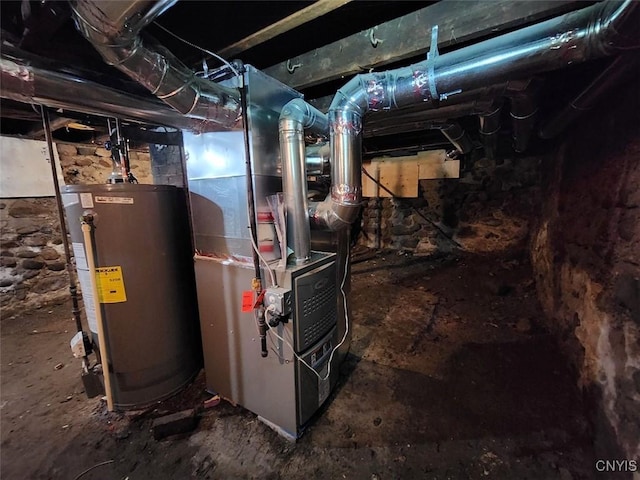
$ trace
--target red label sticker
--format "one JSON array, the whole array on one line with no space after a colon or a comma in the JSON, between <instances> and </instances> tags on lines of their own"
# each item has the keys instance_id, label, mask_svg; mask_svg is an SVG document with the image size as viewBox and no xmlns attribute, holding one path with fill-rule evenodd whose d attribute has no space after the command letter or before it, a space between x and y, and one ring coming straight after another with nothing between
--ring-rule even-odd
<instances>
[{"instance_id":1,"label":"red label sticker","mask_svg":"<svg viewBox=\"0 0 640 480\"><path fill-rule=\"evenodd\" d=\"M250 312L253 310L254 304L254 292L252 291L243 291L242 298L242 312L245 313Z\"/></svg>"}]
</instances>

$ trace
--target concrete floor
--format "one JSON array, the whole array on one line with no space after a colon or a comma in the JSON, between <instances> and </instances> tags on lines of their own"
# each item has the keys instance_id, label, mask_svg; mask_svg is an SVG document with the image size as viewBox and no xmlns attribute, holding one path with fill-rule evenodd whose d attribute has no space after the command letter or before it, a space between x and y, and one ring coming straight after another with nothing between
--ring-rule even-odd
<instances>
[{"instance_id":1,"label":"concrete floor","mask_svg":"<svg viewBox=\"0 0 640 480\"><path fill-rule=\"evenodd\" d=\"M595 477L593 448L576 381L550 335L544 330L529 267L518 255L478 256L460 255L437 259L406 256L391 252L354 265L352 302L353 338L350 355L342 367L339 387L296 445L283 440L244 409L225 403L204 411L195 432L157 442L149 430L153 417L201 403L205 396L202 375L185 393L148 411L125 414L107 413L103 401L84 397L78 362L71 358L68 344L73 328L68 304L41 310L1 321L1 478L6 479L73 479L94 465L81 479L171 479L194 478L227 479L241 478L272 479L474 479L478 478L531 479L587 479Z\"/></svg>"}]
</instances>

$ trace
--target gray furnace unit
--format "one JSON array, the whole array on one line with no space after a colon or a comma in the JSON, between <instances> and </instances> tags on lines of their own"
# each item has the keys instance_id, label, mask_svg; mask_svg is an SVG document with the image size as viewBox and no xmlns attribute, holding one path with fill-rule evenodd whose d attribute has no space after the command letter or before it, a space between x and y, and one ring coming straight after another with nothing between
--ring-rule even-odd
<instances>
[{"instance_id":1,"label":"gray furnace unit","mask_svg":"<svg viewBox=\"0 0 640 480\"><path fill-rule=\"evenodd\" d=\"M248 65L244 76L247 108L243 120L249 123L234 130L199 134L183 133L192 209L192 217L196 251L195 268L207 388L253 412L286 437L297 438L311 417L325 401L337 381L340 355L337 349L345 329L345 319L340 317L343 287L337 276L345 269L336 264L336 253L313 252L311 260L303 265L289 265L279 260L279 247L267 198L282 191L282 172L279 158L278 121L282 107L300 94ZM255 247L269 264L260 268L265 294L266 318L272 325L266 332L266 346L261 342L257 302L252 283L256 273L250 226L253 212L257 239Z\"/></svg>"}]
</instances>

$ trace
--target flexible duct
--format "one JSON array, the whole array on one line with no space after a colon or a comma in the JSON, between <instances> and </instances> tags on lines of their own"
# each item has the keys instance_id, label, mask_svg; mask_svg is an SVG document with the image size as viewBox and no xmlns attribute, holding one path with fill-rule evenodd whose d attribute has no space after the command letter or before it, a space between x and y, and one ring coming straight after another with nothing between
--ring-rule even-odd
<instances>
[{"instance_id":1,"label":"flexible duct","mask_svg":"<svg viewBox=\"0 0 640 480\"><path fill-rule=\"evenodd\" d=\"M293 251L296 264L302 264L308 262L311 257L310 245L311 241L308 207L306 167L304 133L305 129L313 133L324 134L328 133L328 121L327 116L298 97L290 101L282 109L279 120L279 133L283 174L283 190L285 198L285 207L287 215L287 230L288 245Z\"/></svg>"},{"instance_id":2,"label":"flexible duct","mask_svg":"<svg viewBox=\"0 0 640 480\"><path fill-rule=\"evenodd\" d=\"M77 0L71 4L77 28L93 45L107 63L114 66L145 87L158 98L162 100L183 115L205 121L200 126L201 130L212 130L235 127L241 116L240 95L236 89L225 87L197 76L169 52L145 46L139 34L142 29L173 4L176 0L162 0L161 2Z\"/></svg>"},{"instance_id":3,"label":"flexible duct","mask_svg":"<svg viewBox=\"0 0 640 480\"><path fill-rule=\"evenodd\" d=\"M311 218L316 225L333 230L347 228L357 218L362 198L361 176L363 116L370 111L393 109L422 102L433 108L445 103L452 97L467 90L519 78L525 78L534 73L551 70L590 59L608 55L637 46L634 33L638 18L638 5L630 0L621 3L608 1L442 55L434 47L426 60L417 64L387 72L363 74L354 77L336 93L329 110L332 169L332 183L329 195L324 201L311 206ZM437 45L437 27L434 28L431 45Z\"/></svg>"}]
</instances>

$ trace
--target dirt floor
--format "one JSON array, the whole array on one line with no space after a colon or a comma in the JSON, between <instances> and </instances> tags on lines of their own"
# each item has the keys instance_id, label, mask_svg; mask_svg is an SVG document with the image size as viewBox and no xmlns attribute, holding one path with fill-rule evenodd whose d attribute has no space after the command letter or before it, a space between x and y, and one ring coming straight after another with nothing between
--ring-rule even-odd
<instances>
[{"instance_id":1,"label":"dirt floor","mask_svg":"<svg viewBox=\"0 0 640 480\"><path fill-rule=\"evenodd\" d=\"M46 479L182 479L186 478L327 479L593 479L594 455L576 381L544 329L529 266L518 257L458 255L434 259L388 253L353 266L353 338L350 355L342 368L340 384L320 413L296 445L282 439L249 412L224 402L204 411L194 432L156 442L149 428L154 417L199 404L206 396L202 376L182 395L145 412L125 414L107 413L103 401L84 396L78 361L72 358L69 347L73 327L69 304L36 311L1 322L1 479Z\"/></svg>"}]
</instances>

